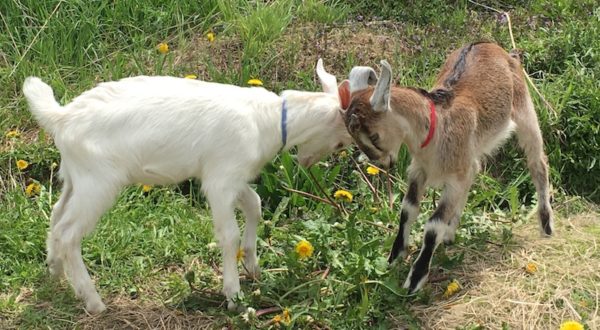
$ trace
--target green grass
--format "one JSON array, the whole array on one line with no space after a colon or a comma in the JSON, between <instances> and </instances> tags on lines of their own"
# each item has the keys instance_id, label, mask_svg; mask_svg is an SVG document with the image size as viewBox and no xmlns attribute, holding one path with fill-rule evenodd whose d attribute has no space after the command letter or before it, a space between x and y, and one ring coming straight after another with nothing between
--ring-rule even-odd
<instances>
[{"instance_id":1,"label":"green grass","mask_svg":"<svg viewBox=\"0 0 600 330\"><path fill-rule=\"evenodd\" d=\"M51 84L62 104L101 81L142 74L197 75L202 79L244 85L249 78L261 78L267 88L276 91L288 88L314 90L319 88L313 72L317 57L324 57L327 68L342 79L353 65L376 65L382 56L392 63L397 84L429 87L447 53L464 43L487 38L510 48L508 31L495 14L468 1L411 1L392 6L388 2L296 0L270 2L226 1L165 2L146 0L135 3L100 1L92 6L83 1L5 1L0 3L0 243L0 328L53 328L126 327L123 319L143 327L148 326L125 311L145 313L176 313L178 319L204 318L218 326L250 327L238 313L227 312L221 305L219 272L220 253L211 246L213 239L208 207L195 184L155 188L146 194L137 186L126 189L113 209L104 216L95 232L83 242L84 259L111 311L98 319L89 319L66 282L49 280L44 263L48 216L60 190L55 164L61 162L57 148L30 116L20 90L24 78L36 74ZM387 207L384 177L368 177L378 191L374 195L349 159L358 153L350 148L347 155L334 155L310 170L329 194L340 188L354 193L353 203L342 203L349 216L341 216L331 206L287 192L286 187L322 195L305 170L296 165L293 155L282 154L264 169L255 187L263 199L264 221L259 228L259 253L263 270L260 282L244 281L245 303L259 310L275 306L291 310L293 328L418 328L424 323L415 306L432 306L439 302L448 280L431 283L422 293L409 298L400 287L410 267L406 262L388 268L385 260L395 234L400 209ZM588 204L571 195L599 201L600 107L599 85L600 13L592 1L531 1L522 6L519 1L487 4L510 11L518 47L524 50L525 69L557 112L555 117L535 95L534 99L547 145L558 218L587 211ZM513 226L526 222L535 201L531 181L521 152L509 145L489 161L472 190L455 247L440 248L433 263L437 275L452 277L465 265L465 250L490 251L499 243L505 253L514 252ZM409 157L403 148L394 175L396 205L403 194ZM438 195L430 191L423 203L421 217L413 229L414 247L419 246L422 227ZM295 244L305 238L315 246L315 255L300 262L294 252ZM576 290L576 296L593 305L594 284L592 280ZM32 182L41 184L41 194L28 198L24 189ZM275 312L252 321L255 327L268 325ZM169 43L171 51L163 56L155 50L159 42ZM16 169L16 160L26 160L30 165L24 170ZM474 320L465 320L459 327L473 329ZM9 139L5 134L16 129L21 135ZM216 34L215 42L206 41L208 31ZM378 36L388 37L383 47ZM600 234L592 227L590 234Z\"/></svg>"}]
</instances>

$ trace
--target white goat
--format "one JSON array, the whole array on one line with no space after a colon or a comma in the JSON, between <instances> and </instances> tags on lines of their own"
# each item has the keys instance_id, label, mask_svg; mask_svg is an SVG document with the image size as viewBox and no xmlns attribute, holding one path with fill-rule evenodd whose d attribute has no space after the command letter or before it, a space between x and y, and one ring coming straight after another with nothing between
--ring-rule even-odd
<instances>
[{"instance_id":1,"label":"white goat","mask_svg":"<svg viewBox=\"0 0 600 330\"><path fill-rule=\"evenodd\" d=\"M240 291L236 255L240 241L240 233L234 212L236 204L246 217L246 228L242 241L245 264L251 276L258 276L259 268L256 253L256 228L261 215L260 197L247 185L280 150L298 146L299 163L309 167L323 156L349 144L351 140L339 110L349 104L349 84L345 80L338 88L335 77L325 72L319 59L317 72L326 93L293 91L285 91L279 96L262 88L247 88L180 78L139 76L101 84L82 94L62 108L55 100L52 89L38 78L30 77L25 80L23 90L32 112L41 125L50 132L61 154L60 175L64 182L61 197L53 208L47 242L47 261L51 275L59 276L65 273L78 297L84 299L88 313L104 312L105 307L86 269L81 254L81 239L94 229L99 219L113 204L118 193L125 185L142 183L162 185L176 183L191 177L199 179L212 211L215 234L222 249L224 292L230 309L235 308L234 298Z\"/></svg>"}]
</instances>

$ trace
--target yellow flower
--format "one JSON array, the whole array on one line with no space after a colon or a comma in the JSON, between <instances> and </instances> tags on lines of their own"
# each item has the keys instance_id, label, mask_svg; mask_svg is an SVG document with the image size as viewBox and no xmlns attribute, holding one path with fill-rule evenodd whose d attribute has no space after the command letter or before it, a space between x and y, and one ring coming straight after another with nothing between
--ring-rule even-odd
<instances>
[{"instance_id":1,"label":"yellow flower","mask_svg":"<svg viewBox=\"0 0 600 330\"><path fill-rule=\"evenodd\" d=\"M157 47L158 52L162 54L165 54L169 52L169 47L167 43L159 43Z\"/></svg>"},{"instance_id":2,"label":"yellow flower","mask_svg":"<svg viewBox=\"0 0 600 330\"><path fill-rule=\"evenodd\" d=\"M206 37L209 42L213 42L215 39L215 34L212 32L208 32L206 35Z\"/></svg>"},{"instance_id":3,"label":"yellow flower","mask_svg":"<svg viewBox=\"0 0 600 330\"><path fill-rule=\"evenodd\" d=\"M576 321L572 320L570 320L562 323L560 327L560 330L584 330L584 326L580 323Z\"/></svg>"},{"instance_id":4,"label":"yellow flower","mask_svg":"<svg viewBox=\"0 0 600 330\"><path fill-rule=\"evenodd\" d=\"M20 132L17 130L11 130L7 132L5 136L10 139L11 138L16 138L20 137Z\"/></svg>"},{"instance_id":5,"label":"yellow flower","mask_svg":"<svg viewBox=\"0 0 600 330\"><path fill-rule=\"evenodd\" d=\"M142 191L144 192L148 192L152 190L153 186L151 185L144 184L143 186L142 184Z\"/></svg>"},{"instance_id":6,"label":"yellow flower","mask_svg":"<svg viewBox=\"0 0 600 330\"><path fill-rule=\"evenodd\" d=\"M281 314L279 314L275 315L272 319L272 322L278 325L282 320L282 318Z\"/></svg>"},{"instance_id":7,"label":"yellow flower","mask_svg":"<svg viewBox=\"0 0 600 330\"><path fill-rule=\"evenodd\" d=\"M346 150L344 150L340 152L338 156L339 156L340 159L344 159L347 158L348 155Z\"/></svg>"},{"instance_id":8,"label":"yellow flower","mask_svg":"<svg viewBox=\"0 0 600 330\"><path fill-rule=\"evenodd\" d=\"M239 248L236 254L236 259L239 263L245 255L245 251L241 248Z\"/></svg>"},{"instance_id":9,"label":"yellow flower","mask_svg":"<svg viewBox=\"0 0 600 330\"><path fill-rule=\"evenodd\" d=\"M380 170L377 168L372 166L368 166L366 170L368 174L374 176L379 174Z\"/></svg>"},{"instance_id":10,"label":"yellow flower","mask_svg":"<svg viewBox=\"0 0 600 330\"><path fill-rule=\"evenodd\" d=\"M291 322L291 314L289 310L290 309L285 308L282 313L282 323L286 324L284 325L289 325Z\"/></svg>"},{"instance_id":11,"label":"yellow flower","mask_svg":"<svg viewBox=\"0 0 600 330\"><path fill-rule=\"evenodd\" d=\"M348 202L352 202L353 197L352 193L349 192L345 190L338 190L334 193L334 197L337 199L341 199L344 200Z\"/></svg>"},{"instance_id":12,"label":"yellow flower","mask_svg":"<svg viewBox=\"0 0 600 330\"><path fill-rule=\"evenodd\" d=\"M188 74L187 76L186 74L184 78L189 79L197 79L197 76L193 74Z\"/></svg>"},{"instance_id":13,"label":"yellow flower","mask_svg":"<svg viewBox=\"0 0 600 330\"><path fill-rule=\"evenodd\" d=\"M457 293L461 288L459 283L455 280L453 280L453 281L449 283L444 294L443 293L444 298L448 298L453 295Z\"/></svg>"},{"instance_id":14,"label":"yellow flower","mask_svg":"<svg viewBox=\"0 0 600 330\"><path fill-rule=\"evenodd\" d=\"M33 197L31 196L39 195L40 191L41 191L41 187L39 183L34 182L32 183L31 183L26 187L25 192L28 197Z\"/></svg>"},{"instance_id":15,"label":"yellow flower","mask_svg":"<svg viewBox=\"0 0 600 330\"><path fill-rule=\"evenodd\" d=\"M29 163L27 161L23 160L17 160L16 163L17 168L20 170L25 170L29 165Z\"/></svg>"},{"instance_id":16,"label":"yellow flower","mask_svg":"<svg viewBox=\"0 0 600 330\"><path fill-rule=\"evenodd\" d=\"M538 269L537 265L531 262L529 262L525 267L525 271L529 274L534 274Z\"/></svg>"},{"instance_id":17,"label":"yellow flower","mask_svg":"<svg viewBox=\"0 0 600 330\"><path fill-rule=\"evenodd\" d=\"M251 79L247 81L248 85L253 86L263 86L263 82L261 80L257 79Z\"/></svg>"},{"instance_id":18,"label":"yellow flower","mask_svg":"<svg viewBox=\"0 0 600 330\"><path fill-rule=\"evenodd\" d=\"M306 259L312 256L314 249L313 245L308 241L306 240L302 240L296 244L295 249L296 253L299 255L299 259Z\"/></svg>"}]
</instances>

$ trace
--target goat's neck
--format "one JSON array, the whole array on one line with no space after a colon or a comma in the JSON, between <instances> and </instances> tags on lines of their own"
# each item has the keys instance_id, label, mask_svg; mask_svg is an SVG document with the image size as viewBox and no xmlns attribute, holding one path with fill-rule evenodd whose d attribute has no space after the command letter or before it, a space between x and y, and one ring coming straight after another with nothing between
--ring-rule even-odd
<instances>
[{"instance_id":1,"label":"goat's neck","mask_svg":"<svg viewBox=\"0 0 600 330\"><path fill-rule=\"evenodd\" d=\"M336 96L328 96L325 93L295 92L292 95L283 93L288 108L287 121L287 127L288 135L285 150L307 142L312 139L315 135L323 130L331 129L331 124L334 119L336 114L335 109L338 102Z\"/></svg>"},{"instance_id":2,"label":"goat's neck","mask_svg":"<svg viewBox=\"0 0 600 330\"><path fill-rule=\"evenodd\" d=\"M429 99L413 89L407 88L393 88L391 95L391 107L394 118L401 129L403 142L406 144L411 154L417 154L421 152L421 145L428 135L430 124L430 103Z\"/></svg>"}]
</instances>

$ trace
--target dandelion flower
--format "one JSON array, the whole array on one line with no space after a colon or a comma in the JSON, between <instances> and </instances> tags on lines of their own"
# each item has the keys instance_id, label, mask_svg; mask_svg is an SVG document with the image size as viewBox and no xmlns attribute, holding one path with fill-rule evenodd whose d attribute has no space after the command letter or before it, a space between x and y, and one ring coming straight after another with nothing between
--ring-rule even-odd
<instances>
[{"instance_id":1,"label":"dandelion flower","mask_svg":"<svg viewBox=\"0 0 600 330\"><path fill-rule=\"evenodd\" d=\"M197 79L197 75L191 74L187 74L189 75L185 75L184 78L189 79Z\"/></svg>"},{"instance_id":2,"label":"dandelion flower","mask_svg":"<svg viewBox=\"0 0 600 330\"><path fill-rule=\"evenodd\" d=\"M282 323L282 315L280 314L275 315L272 319L272 321L273 323L278 325L281 321Z\"/></svg>"},{"instance_id":3,"label":"dandelion flower","mask_svg":"<svg viewBox=\"0 0 600 330\"><path fill-rule=\"evenodd\" d=\"M239 248L236 254L236 260L239 262L243 259L245 255L245 251L241 248Z\"/></svg>"},{"instance_id":4,"label":"dandelion flower","mask_svg":"<svg viewBox=\"0 0 600 330\"><path fill-rule=\"evenodd\" d=\"M537 265L531 262L529 262L525 267L525 271L529 274L534 274L538 269Z\"/></svg>"},{"instance_id":5,"label":"dandelion flower","mask_svg":"<svg viewBox=\"0 0 600 330\"><path fill-rule=\"evenodd\" d=\"M17 160L16 163L17 168L20 170L26 170L24 169L28 168L29 164L27 161L23 160Z\"/></svg>"},{"instance_id":6,"label":"dandelion flower","mask_svg":"<svg viewBox=\"0 0 600 330\"><path fill-rule=\"evenodd\" d=\"M167 43L159 43L157 47L158 52L162 54L165 54L169 52L169 47Z\"/></svg>"},{"instance_id":7,"label":"dandelion flower","mask_svg":"<svg viewBox=\"0 0 600 330\"><path fill-rule=\"evenodd\" d=\"M142 184L142 191L144 192L148 192L152 190L153 186L151 185L144 184L143 186Z\"/></svg>"},{"instance_id":8,"label":"dandelion flower","mask_svg":"<svg viewBox=\"0 0 600 330\"><path fill-rule=\"evenodd\" d=\"M562 323L560 327L560 330L584 330L584 326L580 323L576 321L572 320L570 320Z\"/></svg>"},{"instance_id":9,"label":"dandelion flower","mask_svg":"<svg viewBox=\"0 0 600 330\"><path fill-rule=\"evenodd\" d=\"M340 159L344 159L347 158L348 155L346 150L342 150L344 151L341 151L338 155Z\"/></svg>"},{"instance_id":10,"label":"dandelion flower","mask_svg":"<svg viewBox=\"0 0 600 330\"><path fill-rule=\"evenodd\" d=\"M366 170L368 174L374 176L379 174L380 172L381 171L377 168L372 166L368 166Z\"/></svg>"},{"instance_id":11,"label":"dandelion flower","mask_svg":"<svg viewBox=\"0 0 600 330\"><path fill-rule=\"evenodd\" d=\"M208 32L206 35L207 40L212 43L215 39L215 34L212 32Z\"/></svg>"},{"instance_id":12,"label":"dandelion flower","mask_svg":"<svg viewBox=\"0 0 600 330\"><path fill-rule=\"evenodd\" d=\"M34 182L32 183L31 183L26 187L25 192L28 197L31 197L37 195L41 192L41 187L39 183Z\"/></svg>"},{"instance_id":13,"label":"dandelion flower","mask_svg":"<svg viewBox=\"0 0 600 330\"><path fill-rule=\"evenodd\" d=\"M263 86L263 82L261 80L257 79L251 79L247 81L248 85L253 86Z\"/></svg>"},{"instance_id":14,"label":"dandelion flower","mask_svg":"<svg viewBox=\"0 0 600 330\"><path fill-rule=\"evenodd\" d=\"M451 296L452 296L458 292L461 288L459 283L455 280L453 280L453 281L449 283L444 294L443 293L444 298L448 298Z\"/></svg>"},{"instance_id":15,"label":"dandelion flower","mask_svg":"<svg viewBox=\"0 0 600 330\"><path fill-rule=\"evenodd\" d=\"M296 244L295 249L295 250L299 257L299 259L306 259L312 256L314 249L313 245L308 241L306 240L302 240Z\"/></svg>"},{"instance_id":16,"label":"dandelion flower","mask_svg":"<svg viewBox=\"0 0 600 330\"><path fill-rule=\"evenodd\" d=\"M344 200L348 202L352 202L353 196L349 191L343 190L337 190L334 194L334 198Z\"/></svg>"},{"instance_id":17,"label":"dandelion flower","mask_svg":"<svg viewBox=\"0 0 600 330\"><path fill-rule=\"evenodd\" d=\"M11 138L16 138L20 137L20 132L17 130L11 130L7 132L5 136L10 139Z\"/></svg>"},{"instance_id":18,"label":"dandelion flower","mask_svg":"<svg viewBox=\"0 0 600 330\"><path fill-rule=\"evenodd\" d=\"M282 313L282 323L286 325L289 325L291 322L291 314L289 310L290 309L285 308Z\"/></svg>"}]
</instances>

